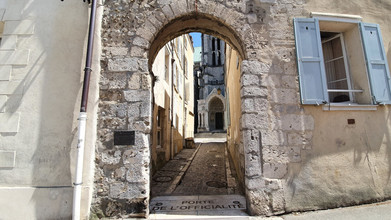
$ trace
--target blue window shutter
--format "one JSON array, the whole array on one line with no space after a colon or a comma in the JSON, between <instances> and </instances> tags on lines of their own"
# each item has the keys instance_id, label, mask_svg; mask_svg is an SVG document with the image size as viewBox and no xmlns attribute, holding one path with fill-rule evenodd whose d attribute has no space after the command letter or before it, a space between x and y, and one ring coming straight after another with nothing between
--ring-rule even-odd
<instances>
[{"instance_id":1,"label":"blue window shutter","mask_svg":"<svg viewBox=\"0 0 391 220\"><path fill-rule=\"evenodd\" d=\"M362 36L367 68L369 77L374 104L391 104L391 87L390 74L386 56L381 35L380 29L378 24L360 23L361 32Z\"/></svg>"},{"instance_id":2,"label":"blue window shutter","mask_svg":"<svg viewBox=\"0 0 391 220\"><path fill-rule=\"evenodd\" d=\"M313 18L294 18L294 25L296 49L298 70L299 76L301 99L302 104L307 104L316 105L328 103L328 98L326 78L323 56L320 34L319 24L317 19Z\"/></svg>"}]
</instances>

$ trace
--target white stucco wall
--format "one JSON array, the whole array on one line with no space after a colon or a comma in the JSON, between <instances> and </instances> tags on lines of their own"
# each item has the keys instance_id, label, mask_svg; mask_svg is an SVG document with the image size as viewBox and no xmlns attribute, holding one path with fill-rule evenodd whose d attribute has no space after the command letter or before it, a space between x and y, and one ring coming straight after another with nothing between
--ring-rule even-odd
<instances>
[{"instance_id":1,"label":"white stucco wall","mask_svg":"<svg viewBox=\"0 0 391 220\"><path fill-rule=\"evenodd\" d=\"M80 97L82 85L89 12L89 5L78 0L58 1L32 0L1 0L0 7L6 12L0 18L5 24L2 43L0 47L0 75L5 76L0 79L0 115L0 157L2 161L0 165L0 211L2 219L36 219L67 218L71 217L74 168L76 153L75 149L77 144L77 119L80 106ZM95 44L94 52L93 71L90 87L86 148L84 162L83 189L83 205L82 214L86 215L89 208L90 192L93 179L93 165L96 130L96 114L98 94L97 89L98 83L100 44ZM100 34L95 34L96 42L100 42ZM96 32L99 32L100 22L98 22Z\"/></svg>"}]
</instances>

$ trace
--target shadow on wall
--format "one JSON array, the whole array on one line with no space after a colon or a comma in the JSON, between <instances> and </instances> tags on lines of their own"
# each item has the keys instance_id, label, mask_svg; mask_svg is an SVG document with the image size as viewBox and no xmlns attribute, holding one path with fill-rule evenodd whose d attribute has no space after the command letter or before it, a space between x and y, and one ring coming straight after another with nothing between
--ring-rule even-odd
<instances>
[{"instance_id":1,"label":"shadow on wall","mask_svg":"<svg viewBox=\"0 0 391 220\"><path fill-rule=\"evenodd\" d=\"M271 88L271 108L273 116L269 128L276 140L285 140L275 146L273 142L268 146L263 146L263 159L266 165L270 160L277 163L269 165L274 167L276 171L269 175L264 169L264 176L282 174L278 178L285 179L285 195L286 211L310 210L352 205L372 201L383 200L391 197L391 188L390 184L391 174L391 115L390 106L378 106L377 111L324 111L321 106L308 106L300 105L296 60L293 51L279 51L270 68L269 75L264 79ZM348 124L347 119L354 119L356 124ZM391 55L389 44L388 57L389 63Z\"/></svg>"},{"instance_id":2,"label":"shadow on wall","mask_svg":"<svg viewBox=\"0 0 391 220\"><path fill-rule=\"evenodd\" d=\"M39 0L32 4L27 4L23 10L24 15L35 15L35 29L32 42L37 39L41 41L36 50L31 49L32 54L27 68L30 68L25 79L23 98L27 100L36 98L35 104L36 112L26 112L23 108L21 115L25 114L40 120L33 137L40 138L33 142L36 146L29 162L31 167L31 186L35 187L30 203L35 205L35 218L70 218L72 211L72 195L73 191L71 170L71 154L75 153L71 149L76 145L75 140L77 133L77 116L73 111L79 108L78 93L82 85L80 82L82 73L84 50L84 42L87 33L88 9L88 3L54 1L48 4L45 0ZM51 7L51 13L47 14L42 13L41 5L46 5L48 12ZM26 136L29 131L22 127L21 131ZM75 14L81 16L69 16L69 9ZM35 56L34 52L42 50L39 57ZM71 31L76 33L71 36Z\"/></svg>"}]
</instances>

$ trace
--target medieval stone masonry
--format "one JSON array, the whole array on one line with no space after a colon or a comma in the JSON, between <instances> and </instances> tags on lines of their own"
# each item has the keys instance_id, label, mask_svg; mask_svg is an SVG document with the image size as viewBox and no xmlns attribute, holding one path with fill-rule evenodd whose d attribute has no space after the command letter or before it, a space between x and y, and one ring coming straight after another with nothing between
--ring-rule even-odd
<instances>
[{"instance_id":1,"label":"medieval stone masonry","mask_svg":"<svg viewBox=\"0 0 391 220\"><path fill-rule=\"evenodd\" d=\"M147 217L149 213L151 177L154 171L152 146L156 138L154 132L157 110L154 98L157 75L153 71L153 62L164 45L177 37L192 32L198 32L218 38L225 42L224 70L228 71L225 79L227 148L237 173L239 184L243 186L249 215L271 216L291 212L333 208L391 199L391 101L389 64L391 60L391 4L387 1L257 0L101 0L98 3L88 115L81 206L82 219L111 217L116 218ZM88 17L90 8L87 2L72 0L58 1L20 0L0 1L0 201L0 219L37 219L70 218L72 214L72 197L77 141L77 122L83 78L82 74L87 37ZM135 131L134 145L114 145L114 133L120 131Z\"/></svg>"}]
</instances>

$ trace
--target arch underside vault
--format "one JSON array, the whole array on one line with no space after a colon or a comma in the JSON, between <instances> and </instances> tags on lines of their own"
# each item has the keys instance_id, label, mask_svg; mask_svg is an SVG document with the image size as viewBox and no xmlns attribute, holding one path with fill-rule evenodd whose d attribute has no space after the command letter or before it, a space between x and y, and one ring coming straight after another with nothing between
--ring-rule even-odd
<instances>
[{"instance_id":1,"label":"arch underside vault","mask_svg":"<svg viewBox=\"0 0 391 220\"><path fill-rule=\"evenodd\" d=\"M233 47L239 54L242 58L245 58L245 52L243 44L236 32L221 20L208 14L194 12L189 14L182 16L171 21L162 28L156 35L150 47L149 54L149 67L151 67L154 59L161 48L168 42L172 39L186 33L195 32L199 32L214 36L219 38L223 40Z\"/></svg>"}]
</instances>

